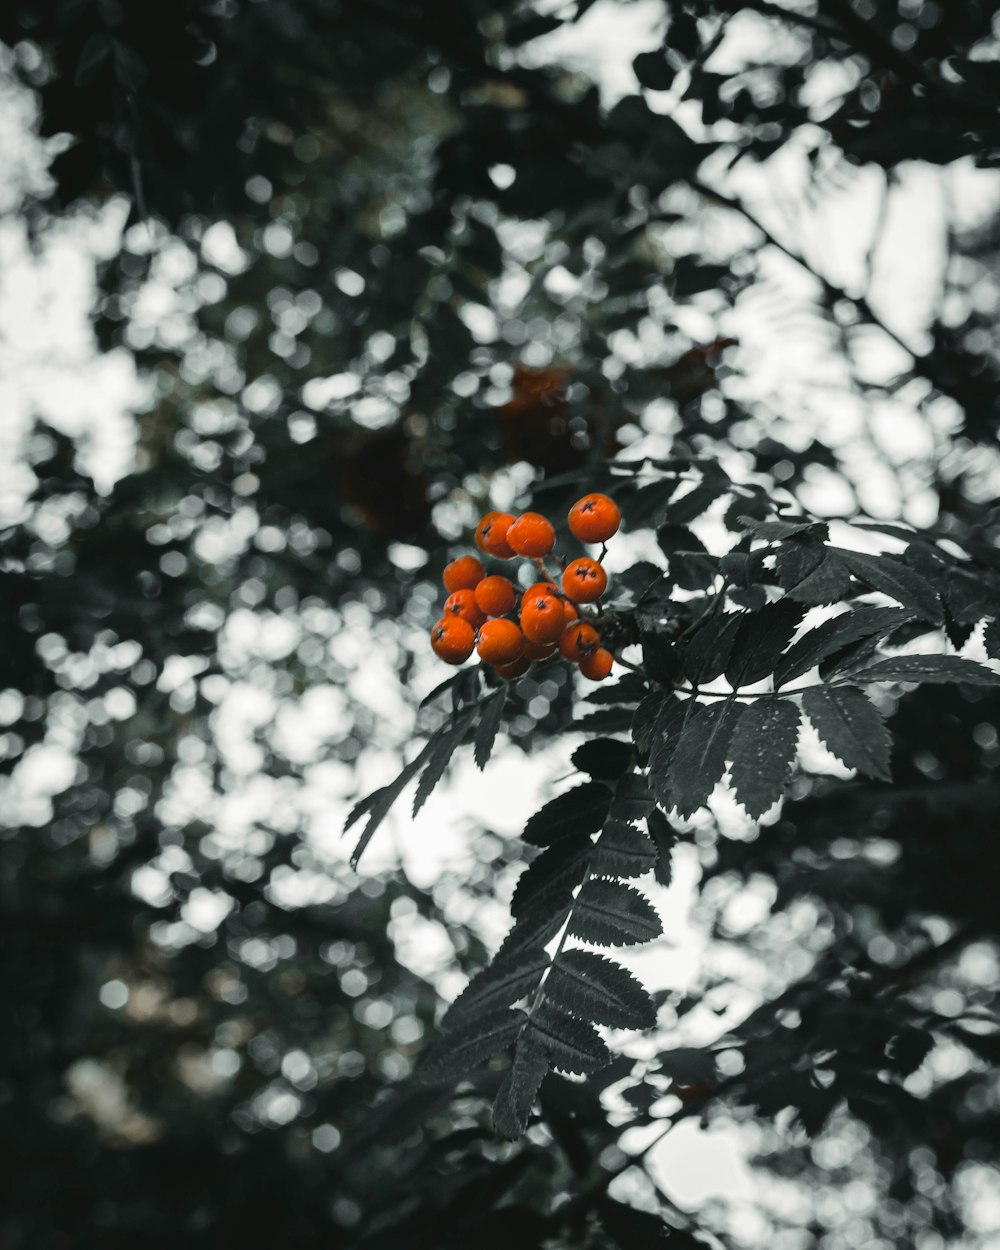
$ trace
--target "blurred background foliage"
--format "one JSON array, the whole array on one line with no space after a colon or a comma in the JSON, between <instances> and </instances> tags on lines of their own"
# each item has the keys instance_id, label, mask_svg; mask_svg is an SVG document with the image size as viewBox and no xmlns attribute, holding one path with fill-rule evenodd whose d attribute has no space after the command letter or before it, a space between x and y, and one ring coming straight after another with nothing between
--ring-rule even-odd
<instances>
[{"instance_id":1,"label":"blurred background foliage","mask_svg":"<svg viewBox=\"0 0 1000 1250\"><path fill-rule=\"evenodd\" d=\"M8 1L0 14L3 76L37 101L37 140L52 164L6 208L36 250L70 223L112 223L97 270L96 351L128 354L142 383L133 470L103 485L83 440L38 414L18 442L19 484L4 494L0 674L2 965L0 1243L6 1247L426 1246L695 1244L780 1247L987 1246L1000 1223L989 1192L999 1111L995 1078L997 698L933 688L906 696L894 718L896 787L805 780L765 837L712 821L686 837L704 878L699 913L714 937L684 994L662 992L662 1035L587 1086L549 1078L540 1123L518 1147L497 1143L484 1110L492 1090L415 1087L407 1077L447 993L485 960L520 851L510 839L469 827L467 855L426 882L398 868L355 876L330 829L349 800L415 737L440 569L484 508L541 499L554 512L615 453L706 456L819 512L910 523L996 567L998 456L997 6L984 0L706 0L529 5L516 0L187 0L152 7L116 0ZM753 1208L679 1212L616 1144L672 1095L696 1115L741 1122L769 1175ZM650 30L627 91L604 94L560 43L600 16L607 38L640 7ZM520 684L509 738L532 751L569 731L573 693L560 673ZM738 1069L674 1068L656 1047L702 1046L759 1001L734 1048L773 1059L772 1079L741 1088ZM931 179L939 205L933 256L915 224ZM822 1061L859 1076L850 1098L826 1097ZM948 624L954 644L965 645L983 612L973 603ZM869 1080L875 1055L901 1078L891 1097Z\"/></svg>"}]
</instances>

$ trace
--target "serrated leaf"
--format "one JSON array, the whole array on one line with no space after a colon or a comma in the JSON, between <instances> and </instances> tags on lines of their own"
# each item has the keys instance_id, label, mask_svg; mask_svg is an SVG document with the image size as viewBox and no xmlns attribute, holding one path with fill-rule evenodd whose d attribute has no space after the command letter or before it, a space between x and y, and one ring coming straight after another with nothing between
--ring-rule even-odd
<instances>
[{"instance_id":1,"label":"serrated leaf","mask_svg":"<svg viewBox=\"0 0 1000 1250\"><path fill-rule=\"evenodd\" d=\"M983 640L986 651L988 657L994 660L1000 660L1000 619L995 619L988 622L984 629Z\"/></svg>"},{"instance_id":2,"label":"serrated leaf","mask_svg":"<svg viewBox=\"0 0 1000 1250\"><path fill-rule=\"evenodd\" d=\"M544 1002L530 1017L525 1033L525 1040L546 1055L554 1068L574 1074L586 1074L604 1066L610 1058L607 1048L593 1025L567 1014L548 1003Z\"/></svg>"},{"instance_id":3,"label":"serrated leaf","mask_svg":"<svg viewBox=\"0 0 1000 1250\"><path fill-rule=\"evenodd\" d=\"M785 782L795 757L800 719L799 709L787 700L773 699L759 699L743 711L730 744L730 778L737 799L751 819L758 819L782 797Z\"/></svg>"},{"instance_id":4,"label":"serrated leaf","mask_svg":"<svg viewBox=\"0 0 1000 1250\"><path fill-rule=\"evenodd\" d=\"M702 515L723 495L729 492L731 484L726 476L718 477L714 475L670 503L664 512L664 520L672 526L685 526Z\"/></svg>"},{"instance_id":5,"label":"serrated leaf","mask_svg":"<svg viewBox=\"0 0 1000 1250\"><path fill-rule=\"evenodd\" d=\"M515 1049L513 1061L499 1088L493 1106L493 1122L497 1134L508 1140L514 1140L522 1136L527 1127L539 1088L550 1067L549 1059L543 1051L524 1041L519 1041Z\"/></svg>"},{"instance_id":6,"label":"serrated leaf","mask_svg":"<svg viewBox=\"0 0 1000 1250\"><path fill-rule=\"evenodd\" d=\"M912 619L912 613L902 608L861 607L841 614L825 621L799 638L782 656L775 668L774 675L776 687L803 675L829 656L851 643L874 636L884 637L900 625Z\"/></svg>"},{"instance_id":7,"label":"serrated leaf","mask_svg":"<svg viewBox=\"0 0 1000 1250\"><path fill-rule=\"evenodd\" d=\"M617 821L634 822L644 818L654 805L655 799L645 777L641 773L630 772L621 777L616 786L609 813L610 819Z\"/></svg>"},{"instance_id":8,"label":"serrated leaf","mask_svg":"<svg viewBox=\"0 0 1000 1250\"><path fill-rule=\"evenodd\" d=\"M571 761L578 770L587 773L595 780L606 782L612 782L622 776L631 765L633 750L631 743L616 739L598 738L582 744L571 754Z\"/></svg>"},{"instance_id":9,"label":"serrated leaf","mask_svg":"<svg viewBox=\"0 0 1000 1250\"><path fill-rule=\"evenodd\" d=\"M665 697L660 691L648 695L642 699L634 713L631 732L633 741L637 750L644 755L648 752L655 723L661 707L665 701Z\"/></svg>"},{"instance_id":10,"label":"serrated leaf","mask_svg":"<svg viewBox=\"0 0 1000 1250\"><path fill-rule=\"evenodd\" d=\"M691 708L691 700L683 701L676 698L667 698L662 701L652 729L649 752L650 764L649 781L659 802L667 809L673 806L670 784L670 767L687 716Z\"/></svg>"},{"instance_id":11,"label":"serrated leaf","mask_svg":"<svg viewBox=\"0 0 1000 1250\"><path fill-rule=\"evenodd\" d=\"M802 707L819 736L833 754L847 766L881 780L890 781L889 766L890 738L882 717L870 700L860 691L850 688L817 688L805 692L802 697Z\"/></svg>"},{"instance_id":12,"label":"serrated leaf","mask_svg":"<svg viewBox=\"0 0 1000 1250\"><path fill-rule=\"evenodd\" d=\"M419 702L418 707L421 709L428 705L442 694L450 690L458 684L465 675L463 670L452 675L445 679L437 685L426 695Z\"/></svg>"},{"instance_id":13,"label":"serrated leaf","mask_svg":"<svg viewBox=\"0 0 1000 1250\"><path fill-rule=\"evenodd\" d=\"M549 965L549 960L543 950L529 948L508 958L496 957L492 963L477 974L451 1004L441 1021L442 1029L451 1032L470 1018L511 1006L534 991L540 982L542 974Z\"/></svg>"},{"instance_id":14,"label":"serrated leaf","mask_svg":"<svg viewBox=\"0 0 1000 1250\"><path fill-rule=\"evenodd\" d=\"M367 814L368 820L351 856L351 867L356 868L361 856L377 830L406 786L421 768L431 748L431 743L427 743L414 759L404 767L393 782L375 791L354 805L345 822L345 834L359 818Z\"/></svg>"},{"instance_id":15,"label":"serrated leaf","mask_svg":"<svg viewBox=\"0 0 1000 1250\"><path fill-rule=\"evenodd\" d=\"M573 722L572 727L576 732L585 733L616 734L630 731L633 713L629 707L612 707L601 709L579 717Z\"/></svg>"},{"instance_id":16,"label":"serrated leaf","mask_svg":"<svg viewBox=\"0 0 1000 1250\"><path fill-rule=\"evenodd\" d=\"M755 684L772 674L785 648L795 632L803 616L803 607L788 600L780 600L754 611L743 613L725 669L726 678L734 688Z\"/></svg>"},{"instance_id":17,"label":"serrated leaf","mask_svg":"<svg viewBox=\"0 0 1000 1250\"><path fill-rule=\"evenodd\" d=\"M586 882L576 899L569 926L569 934L584 941L603 946L624 946L652 941L662 933L662 926L656 910L645 896L631 886L601 878L592 878Z\"/></svg>"},{"instance_id":18,"label":"serrated leaf","mask_svg":"<svg viewBox=\"0 0 1000 1250\"><path fill-rule=\"evenodd\" d=\"M644 678L637 673L627 672L615 682L603 684L595 690L585 695L583 701L595 704L637 704L648 691L648 686Z\"/></svg>"},{"instance_id":19,"label":"serrated leaf","mask_svg":"<svg viewBox=\"0 0 1000 1250\"><path fill-rule=\"evenodd\" d=\"M672 1078L675 1083L684 1085L708 1083L715 1080L717 1071L715 1055L711 1052L693 1047L679 1047L659 1053L656 1067L664 1074Z\"/></svg>"},{"instance_id":20,"label":"serrated leaf","mask_svg":"<svg viewBox=\"0 0 1000 1250\"><path fill-rule=\"evenodd\" d=\"M490 1059L506 1050L515 1040L527 1020L524 1011L508 1009L483 1014L469 1021L440 1039L432 1045L419 1065L419 1073L425 1081L461 1079Z\"/></svg>"},{"instance_id":21,"label":"serrated leaf","mask_svg":"<svg viewBox=\"0 0 1000 1250\"><path fill-rule=\"evenodd\" d=\"M752 534L756 537L767 540L780 540L807 534L821 540L828 539L828 528L825 523L814 522L806 520L793 522L776 520L762 521L747 515L740 515L737 519L743 530Z\"/></svg>"},{"instance_id":22,"label":"serrated leaf","mask_svg":"<svg viewBox=\"0 0 1000 1250\"><path fill-rule=\"evenodd\" d=\"M662 519L667 505L677 486L676 478L667 478L641 487L621 501L621 509L624 523L630 531L658 525Z\"/></svg>"},{"instance_id":23,"label":"serrated leaf","mask_svg":"<svg viewBox=\"0 0 1000 1250\"><path fill-rule=\"evenodd\" d=\"M670 686L679 672L680 660L680 651L673 638L663 633L658 621L655 625L645 624L641 614L638 619L640 627L640 638L642 646L644 668L651 679L661 685Z\"/></svg>"},{"instance_id":24,"label":"serrated leaf","mask_svg":"<svg viewBox=\"0 0 1000 1250\"><path fill-rule=\"evenodd\" d=\"M480 770L484 769L491 755L502 720L507 694L507 687L503 685L481 708L481 717L476 728L474 743L474 757L476 765Z\"/></svg>"},{"instance_id":25,"label":"serrated leaf","mask_svg":"<svg viewBox=\"0 0 1000 1250\"><path fill-rule=\"evenodd\" d=\"M647 828L654 843L657 857L654 873L656 881L667 888L672 882L672 851L677 841L677 834L667 819L659 809L654 809L647 818Z\"/></svg>"},{"instance_id":26,"label":"serrated leaf","mask_svg":"<svg viewBox=\"0 0 1000 1250\"><path fill-rule=\"evenodd\" d=\"M848 571L834 550L821 544L791 542L783 545L775 551L777 581L790 599L811 606L830 604L844 598L850 591L850 579Z\"/></svg>"},{"instance_id":27,"label":"serrated leaf","mask_svg":"<svg viewBox=\"0 0 1000 1250\"><path fill-rule=\"evenodd\" d=\"M530 845L545 847L574 834L595 832L601 828L609 810L612 794L609 788L600 782L590 781L569 790L547 803L528 820L521 838Z\"/></svg>"},{"instance_id":28,"label":"serrated leaf","mask_svg":"<svg viewBox=\"0 0 1000 1250\"><path fill-rule=\"evenodd\" d=\"M703 686L721 675L727 667L735 639L742 623L743 615L738 612L716 617L698 628L680 650L682 673L694 686Z\"/></svg>"},{"instance_id":29,"label":"serrated leaf","mask_svg":"<svg viewBox=\"0 0 1000 1250\"><path fill-rule=\"evenodd\" d=\"M474 710L467 710L452 722L436 732L429 742L430 749L425 768L419 780L414 796L411 815L416 816L440 780L471 725L473 720Z\"/></svg>"},{"instance_id":30,"label":"serrated leaf","mask_svg":"<svg viewBox=\"0 0 1000 1250\"><path fill-rule=\"evenodd\" d=\"M515 918L515 922L508 932L494 958L495 964L511 961L522 953L530 950L541 951L556 935L565 923L566 911L555 909L548 911L529 908L525 909L524 914Z\"/></svg>"},{"instance_id":31,"label":"serrated leaf","mask_svg":"<svg viewBox=\"0 0 1000 1250\"><path fill-rule=\"evenodd\" d=\"M656 1010L650 995L630 972L606 956L582 950L570 950L562 953L553 965L544 987L546 998L562 1009L598 1024L616 1028L644 1029L653 1027L656 1022Z\"/></svg>"},{"instance_id":32,"label":"serrated leaf","mask_svg":"<svg viewBox=\"0 0 1000 1250\"><path fill-rule=\"evenodd\" d=\"M940 624L943 619L942 605L934 588L925 578L910 567L889 556L877 555L845 550L839 550L840 557L852 574L872 589L888 595L903 605L921 613L924 619Z\"/></svg>"},{"instance_id":33,"label":"serrated leaf","mask_svg":"<svg viewBox=\"0 0 1000 1250\"><path fill-rule=\"evenodd\" d=\"M645 833L630 824L609 819L594 848L591 860L592 871L597 875L614 876L628 879L642 876L654 867L656 858L654 847Z\"/></svg>"},{"instance_id":34,"label":"serrated leaf","mask_svg":"<svg viewBox=\"0 0 1000 1250\"><path fill-rule=\"evenodd\" d=\"M518 919L532 909L542 907L552 913L560 912L567 914L572 903L572 892L583 881L594 845L587 833L562 839L542 852L519 877L510 906L511 914Z\"/></svg>"},{"instance_id":35,"label":"serrated leaf","mask_svg":"<svg viewBox=\"0 0 1000 1250\"><path fill-rule=\"evenodd\" d=\"M726 698L710 704L690 703L669 769L669 794L673 805L682 817L690 816L707 802L716 784L723 774L731 740L743 710L741 705Z\"/></svg>"},{"instance_id":36,"label":"serrated leaf","mask_svg":"<svg viewBox=\"0 0 1000 1250\"><path fill-rule=\"evenodd\" d=\"M858 682L881 681L896 681L920 683L943 683L958 682L975 685L994 686L1000 685L1000 673L974 661L951 655L905 655L883 660L860 671L853 673L851 679Z\"/></svg>"}]
</instances>

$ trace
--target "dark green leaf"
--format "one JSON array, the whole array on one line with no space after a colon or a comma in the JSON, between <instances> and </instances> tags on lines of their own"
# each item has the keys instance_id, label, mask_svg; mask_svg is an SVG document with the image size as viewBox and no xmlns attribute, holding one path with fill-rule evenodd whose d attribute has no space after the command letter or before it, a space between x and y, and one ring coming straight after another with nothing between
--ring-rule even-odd
<instances>
[{"instance_id":1,"label":"dark green leaf","mask_svg":"<svg viewBox=\"0 0 1000 1250\"><path fill-rule=\"evenodd\" d=\"M713 477L702 482L676 499L671 501L664 513L664 520L671 526L686 526L692 521L700 517L711 507L714 502L729 491L731 484L726 477Z\"/></svg>"},{"instance_id":2,"label":"dark green leaf","mask_svg":"<svg viewBox=\"0 0 1000 1250\"><path fill-rule=\"evenodd\" d=\"M522 1039L516 1046L512 1064L500 1086L493 1105L493 1122L499 1136L513 1141L523 1135L530 1119L533 1105L542 1081L549 1071L550 1063L545 1053Z\"/></svg>"},{"instance_id":3,"label":"dark green leaf","mask_svg":"<svg viewBox=\"0 0 1000 1250\"><path fill-rule=\"evenodd\" d=\"M780 540L802 535L808 535L822 541L828 539L828 527L823 523L808 521L780 521L776 520L762 521L748 515L739 515L738 520L744 530L759 538L769 540Z\"/></svg>"},{"instance_id":4,"label":"dark green leaf","mask_svg":"<svg viewBox=\"0 0 1000 1250\"><path fill-rule=\"evenodd\" d=\"M780 686L803 675L822 661L850 643L876 635L884 637L900 625L912 619L912 613L904 609L894 608L860 607L824 621L814 629L807 631L781 657L774 671L775 684Z\"/></svg>"},{"instance_id":5,"label":"dark green leaf","mask_svg":"<svg viewBox=\"0 0 1000 1250\"><path fill-rule=\"evenodd\" d=\"M992 686L1000 685L1000 673L977 662L953 655L906 655L883 660L851 675L853 680L858 682L883 681L895 681L921 683L944 683L957 682L975 685Z\"/></svg>"},{"instance_id":6,"label":"dark green leaf","mask_svg":"<svg viewBox=\"0 0 1000 1250\"><path fill-rule=\"evenodd\" d=\"M528 820L522 838L530 845L545 847L574 834L595 832L601 828L609 810L612 794L608 787L596 781L590 781L569 790L547 803Z\"/></svg>"},{"instance_id":7,"label":"dark green leaf","mask_svg":"<svg viewBox=\"0 0 1000 1250\"><path fill-rule=\"evenodd\" d=\"M458 1027L469 1018L510 1006L533 992L549 962L544 952L529 948L509 958L498 958L474 977L449 1007L441 1022L442 1028L451 1031Z\"/></svg>"},{"instance_id":8,"label":"dark green leaf","mask_svg":"<svg viewBox=\"0 0 1000 1250\"><path fill-rule=\"evenodd\" d=\"M420 1076L427 1081L461 1079L490 1059L507 1049L514 1041L526 1020L525 1014L518 1010L505 1009L480 1015L468 1021L433 1044L419 1065Z\"/></svg>"},{"instance_id":9,"label":"dark green leaf","mask_svg":"<svg viewBox=\"0 0 1000 1250\"><path fill-rule=\"evenodd\" d=\"M578 770L588 773L593 779L604 782L612 782L619 778L631 765L633 750L631 743L615 739L599 738L582 744L571 754L571 761Z\"/></svg>"},{"instance_id":10,"label":"dark green leaf","mask_svg":"<svg viewBox=\"0 0 1000 1250\"><path fill-rule=\"evenodd\" d=\"M593 877L586 882L576 899L569 927L569 934L591 944L606 946L624 946L651 941L661 934L662 928L658 915L649 900L636 889L619 882Z\"/></svg>"},{"instance_id":11,"label":"dark green leaf","mask_svg":"<svg viewBox=\"0 0 1000 1250\"><path fill-rule=\"evenodd\" d=\"M474 743L474 761L480 770L484 769L491 755L502 720L507 694L507 686L502 686L480 709L480 719L476 729Z\"/></svg>"},{"instance_id":12,"label":"dark green leaf","mask_svg":"<svg viewBox=\"0 0 1000 1250\"><path fill-rule=\"evenodd\" d=\"M415 817L440 780L471 725L475 714L475 709L469 709L436 732L429 742L430 749L425 768L419 780L415 793L412 808L412 815Z\"/></svg>"},{"instance_id":13,"label":"dark green leaf","mask_svg":"<svg viewBox=\"0 0 1000 1250\"><path fill-rule=\"evenodd\" d=\"M730 778L737 798L751 819L757 819L770 809L782 796L785 782L796 753L800 716L799 709L787 700L762 698L744 709L732 738L730 749Z\"/></svg>"},{"instance_id":14,"label":"dark green leaf","mask_svg":"<svg viewBox=\"0 0 1000 1250\"><path fill-rule=\"evenodd\" d=\"M570 950L562 953L555 962L545 982L545 997L562 1009L598 1024L616 1028L644 1029L653 1027L656 1021L656 1012L651 998L638 980L627 970L605 956L581 950Z\"/></svg>"},{"instance_id":15,"label":"dark green leaf","mask_svg":"<svg viewBox=\"0 0 1000 1250\"><path fill-rule=\"evenodd\" d=\"M644 776L638 773L630 772L621 777L616 787L609 814L613 820L631 822L643 819L654 805L655 800Z\"/></svg>"},{"instance_id":16,"label":"dark green leaf","mask_svg":"<svg viewBox=\"0 0 1000 1250\"><path fill-rule=\"evenodd\" d=\"M850 591L850 578L846 568L834 550L821 544L810 544L793 541L782 545L775 552L777 579L789 598L809 606L830 604L844 598Z\"/></svg>"},{"instance_id":17,"label":"dark green leaf","mask_svg":"<svg viewBox=\"0 0 1000 1250\"><path fill-rule=\"evenodd\" d=\"M627 707L609 707L599 709L589 714L578 717L573 723L573 727L577 732L584 733L617 734L631 731L633 712Z\"/></svg>"},{"instance_id":18,"label":"dark green leaf","mask_svg":"<svg viewBox=\"0 0 1000 1250\"><path fill-rule=\"evenodd\" d=\"M350 812L345 823L345 832L363 815L368 815L368 820L351 857L351 866L356 867L361 856L377 829L388 814L396 800L424 763L433 743L428 742L412 762L406 765L394 781L388 785L379 789L357 803Z\"/></svg>"},{"instance_id":19,"label":"dark green leaf","mask_svg":"<svg viewBox=\"0 0 1000 1250\"><path fill-rule=\"evenodd\" d=\"M647 818L647 827L655 845L657 858L654 874L657 882L666 887L670 886L672 879L672 851L677 841L677 834L666 817L659 809L654 809Z\"/></svg>"},{"instance_id":20,"label":"dark green leaf","mask_svg":"<svg viewBox=\"0 0 1000 1250\"><path fill-rule=\"evenodd\" d=\"M988 657L994 660L1000 660L1000 618L988 622L984 629L983 640Z\"/></svg>"},{"instance_id":21,"label":"dark green leaf","mask_svg":"<svg viewBox=\"0 0 1000 1250\"><path fill-rule=\"evenodd\" d=\"M643 698L636 709L632 726L632 736L637 750L644 754L648 752L656 721L664 704L676 701L657 690Z\"/></svg>"},{"instance_id":22,"label":"dark green leaf","mask_svg":"<svg viewBox=\"0 0 1000 1250\"><path fill-rule=\"evenodd\" d=\"M593 848L589 833L563 838L537 856L519 878L511 902L511 914L519 918L540 906L553 913L561 911L565 915L570 908L572 891L583 881Z\"/></svg>"},{"instance_id":23,"label":"dark green leaf","mask_svg":"<svg viewBox=\"0 0 1000 1250\"><path fill-rule=\"evenodd\" d=\"M596 704L636 704L648 693L648 686L644 678L637 673L627 672L615 682L605 683L585 696L583 701Z\"/></svg>"},{"instance_id":24,"label":"dark green leaf","mask_svg":"<svg viewBox=\"0 0 1000 1250\"><path fill-rule=\"evenodd\" d=\"M785 648L799 625L804 611L801 606L786 600L780 600L754 611L743 613L725 670L726 679L736 688L757 683L772 674Z\"/></svg>"},{"instance_id":25,"label":"dark green leaf","mask_svg":"<svg viewBox=\"0 0 1000 1250\"><path fill-rule=\"evenodd\" d=\"M611 819L605 826L594 848L591 864L594 874L627 878L640 877L654 867L656 858L653 846L646 834L632 825Z\"/></svg>"},{"instance_id":26,"label":"dark green leaf","mask_svg":"<svg viewBox=\"0 0 1000 1250\"><path fill-rule=\"evenodd\" d=\"M592 1024L567 1014L544 1001L537 1011L532 1013L525 1034L526 1042L545 1053L553 1067L569 1073L586 1074L604 1066L610 1059L606 1046Z\"/></svg>"},{"instance_id":27,"label":"dark green leaf","mask_svg":"<svg viewBox=\"0 0 1000 1250\"><path fill-rule=\"evenodd\" d=\"M888 595L903 605L920 613L925 620L940 624L943 619L942 605L932 585L920 574L891 556L870 554L845 550L840 550L838 555L854 576L872 589Z\"/></svg>"},{"instance_id":28,"label":"dark green leaf","mask_svg":"<svg viewBox=\"0 0 1000 1250\"><path fill-rule=\"evenodd\" d=\"M862 692L851 688L817 688L806 691L802 697L802 708L824 743L845 765L881 780L889 780L889 735L880 713Z\"/></svg>"},{"instance_id":29,"label":"dark green leaf","mask_svg":"<svg viewBox=\"0 0 1000 1250\"><path fill-rule=\"evenodd\" d=\"M736 702L726 699L707 704L690 703L670 765L669 790L673 805L682 817L690 816L707 802L716 784L723 774L731 740L744 708Z\"/></svg>"},{"instance_id":30,"label":"dark green leaf","mask_svg":"<svg viewBox=\"0 0 1000 1250\"><path fill-rule=\"evenodd\" d=\"M684 676L695 686L704 686L721 675L726 668L737 633L743 621L743 613L733 613L716 616L698 628L685 643L681 652L681 665Z\"/></svg>"},{"instance_id":31,"label":"dark green leaf","mask_svg":"<svg viewBox=\"0 0 1000 1250\"><path fill-rule=\"evenodd\" d=\"M649 755L650 759L649 781L661 805L667 809L673 806L670 784L670 768L687 717L692 708L691 700L682 701L673 696L662 700L650 737Z\"/></svg>"}]
</instances>

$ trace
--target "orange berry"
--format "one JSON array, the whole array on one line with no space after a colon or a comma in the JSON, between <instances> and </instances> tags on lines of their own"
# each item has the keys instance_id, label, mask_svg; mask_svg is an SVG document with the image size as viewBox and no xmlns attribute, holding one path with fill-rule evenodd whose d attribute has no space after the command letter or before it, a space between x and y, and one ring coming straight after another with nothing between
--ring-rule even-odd
<instances>
[{"instance_id":1,"label":"orange berry","mask_svg":"<svg viewBox=\"0 0 1000 1250\"><path fill-rule=\"evenodd\" d=\"M460 664L471 655L475 641L475 634L473 628L466 620L456 616L449 616L436 623L431 632L431 646L436 655L449 664Z\"/></svg>"},{"instance_id":2,"label":"orange berry","mask_svg":"<svg viewBox=\"0 0 1000 1250\"><path fill-rule=\"evenodd\" d=\"M511 558L515 554L506 539L507 532L515 520L512 514L493 511L483 515L476 528L475 535L476 546L486 553L502 559Z\"/></svg>"},{"instance_id":3,"label":"orange berry","mask_svg":"<svg viewBox=\"0 0 1000 1250\"><path fill-rule=\"evenodd\" d=\"M495 672L502 678L509 681L514 680L526 673L531 666L531 661L525 654L517 659L509 663L495 666Z\"/></svg>"},{"instance_id":4,"label":"orange berry","mask_svg":"<svg viewBox=\"0 0 1000 1250\"><path fill-rule=\"evenodd\" d=\"M580 498L571 508L568 515L568 523L570 531L578 540L588 543L604 543L618 531L621 520L620 508L605 494L593 493Z\"/></svg>"},{"instance_id":5,"label":"orange berry","mask_svg":"<svg viewBox=\"0 0 1000 1250\"><path fill-rule=\"evenodd\" d=\"M570 625L564 632L559 643L560 654L566 659L578 663L594 653L599 648L600 638L596 630L586 622L578 621Z\"/></svg>"},{"instance_id":6,"label":"orange berry","mask_svg":"<svg viewBox=\"0 0 1000 1250\"><path fill-rule=\"evenodd\" d=\"M590 603L600 598L607 587L607 574L598 562L588 557L582 557L570 563L565 570L562 577L562 587L567 596L576 603Z\"/></svg>"},{"instance_id":7,"label":"orange berry","mask_svg":"<svg viewBox=\"0 0 1000 1250\"><path fill-rule=\"evenodd\" d=\"M567 627L579 618L579 613L576 607L571 600L564 598L560 600L563 609L565 624Z\"/></svg>"},{"instance_id":8,"label":"orange berry","mask_svg":"<svg viewBox=\"0 0 1000 1250\"><path fill-rule=\"evenodd\" d=\"M506 539L516 554L530 558L539 558L551 553L555 540L555 532L553 526L543 515L533 512L527 512L520 515L508 529Z\"/></svg>"},{"instance_id":9,"label":"orange berry","mask_svg":"<svg viewBox=\"0 0 1000 1250\"><path fill-rule=\"evenodd\" d=\"M557 643L544 644L533 642L528 638L523 656L532 661L548 659L556 653L558 649Z\"/></svg>"},{"instance_id":10,"label":"orange berry","mask_svg":"<svg viewBox=\"0 0 1000 1250\"><path fill-rule=\"evenodd\" d=\"M556 595L559 593L557 585L550 581L540 581L533 584L522 592L522 602L532 597L540 595Z\"/></svg>"},{"instance_id":11,"label":"orange berry","mask_svg":"<svg viewBox=\"0 0 1000 1250\"><path fill-rule=\"evenodd\" d=\"M444 615L458 617L468 622L474 629L479 627L485 620L485 616L477 604L475 592L469 589L462 589L454 592L445 599L444 610Z\"/></svg>"},{"instance_id":12,"label":"orange berry","mask_svg":"<svg viewBox=\"0 0 1000 1250\"><path fill-rule=\"evenodd\" d=\"M476 588L474 593L476 603L481 612L490 617L504 616L513 609L516 599L515 587L510 580L502 576L493 575L483 579Z\"/></svg>"},{"instance_id":13,"label":"orange berry","mask_svg":"<svg viewBox=\"0 0 1000 1250\"><path fill-rule=\"evenodd\" d=\"M583 676L591 680L598 681L602 680L608 676L611 670L613 662L613 654L604 647L598 647L592 654L579 661L579 670Z\"/></svg>"},{"instance_id":14,"label":"orange berry","mask_svg":"<svg viewBox=\"0 0 1000 1250\"><path fill-rule=\"evenodd\" d=\"M479 630L477 649L482 660L493 665L503 665L511 663L522 655L525 647L525 638L519 627L510 620L501 618L487 621Z\"/></svg>"},{"instance_id":15,"label":"orange berry","mask_svg":"<svg viewBox=\"0 0 1000 1250\"><path fill-rule=\"evenodd\" d=\"M529 642L544 644L557 643L565 629L565 618L561 601L553 594L544 592L522 598L520 617L521 628Z\"/></svg>"},{"instance_id":16,"label":"orange berry","mask_svg":"<svg viewBox=\"0 0 1000 1250\"><path fill-rule=\"evenodd\" d=\"M443 583L446 590L453 592L464 589L474 590L477 585L485 576L485 569L481 562L475 557L471 555L466 555L456 559L448 564L443 571Z\"/></svg>"}]
</instances>

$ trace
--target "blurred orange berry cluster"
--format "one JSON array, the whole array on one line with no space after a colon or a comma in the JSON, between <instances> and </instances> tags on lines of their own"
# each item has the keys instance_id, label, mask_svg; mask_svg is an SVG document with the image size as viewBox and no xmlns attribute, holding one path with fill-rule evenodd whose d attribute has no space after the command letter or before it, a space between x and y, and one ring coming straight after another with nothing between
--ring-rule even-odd
<instances>
[{"instance_id":1,"label":"blurred orange berry cluster","mask_svg":"<svg viewBox=\"0 0 1000 1250\"><path fill-rule=\"evenodd\" d=\"M597 682L610 674L614 657L601 643L597 618L588 607L599 602L609 582L600 560L584 556L563 565L558 582L545 565L552 554L556 536L552 523L540 513L528 512L518 515L491 511L481 518L475 530L475 544L484 555L505 561L520 557L532 561L539 579L523 591L508 577L488 573L478 556L464 555L447 564L442 578L448 594L442 617L431 630L431 647L446 663L461 664L476 650L482 662L491 666L503 679L512 680L526 673L532 664L559 656L577 665L582 675ZM621 519L619 507L607 495L591 493L576 501L567 516L570 533L583 543L604 544L618 531Z\"/></svg>"}]
</instances>

